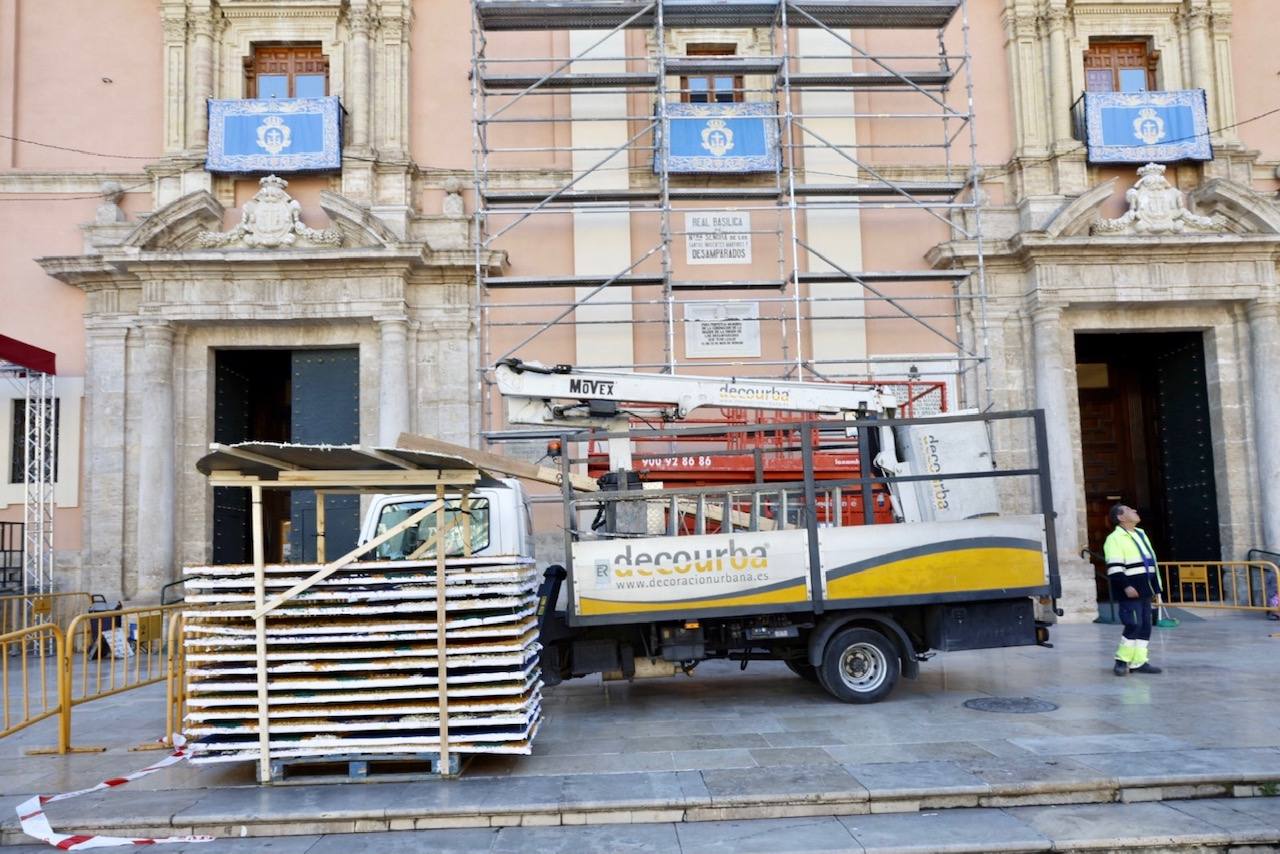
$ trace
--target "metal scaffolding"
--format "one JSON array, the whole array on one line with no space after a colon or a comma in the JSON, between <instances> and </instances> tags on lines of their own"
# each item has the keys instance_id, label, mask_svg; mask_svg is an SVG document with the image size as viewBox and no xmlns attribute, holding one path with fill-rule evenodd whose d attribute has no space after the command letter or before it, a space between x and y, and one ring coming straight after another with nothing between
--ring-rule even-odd
<instances>
[{"instance_id":1,"label":"metal scaffolding","mask_svg":"<svg viewBox=\"0 0 1280 854\"><path fill-rule=\"evenodd\" d=\"M810 338L815 322L901 322L927 328L939 351L910 357L913 378L955 380L964 406L988 407L991 399L985 336L985 292L967 0L473 0L473 92L478 335L482 379L487 390L493 364L510 355L535 360L541 340L566 324L616 324L633 336L643 324L661 335L662 357L612 367L672 373L700 372L678 356L679 307L696 298L752 304L778 344L770 357L696 361L696 368L732 366L736 375L874 381L894 354L819 357ZM673 174L669 161L673 105L690 99L686 81L701 76L734 78L740 101L773 106L766 119L776 125L779 155L771 175ZM849 269L808 237L813 213L850 210L854 229L867 218L900 211L943 226L941 239L924 240L900 228L901 240L919 243L919 257L945 239L978 240L977 263L970 269ZM584 218L625 214L635 240L629 260L598 276L542 267L537 275L493 275L482 259L509 247L520 230L545 217ZM676 213L750 213L750 236L776 239L776 276L736 279L677 276L672 246L689 234L674 224ZM678 39L750 29L759 55L684 55L676 53ZM546 46L570 46L569 31L588 31L587 47L538 56L512 52L512 32L544 32ZM576 115L567 107L573 95L625 95L626 115ZM575 145L575 130L593 122L626 123L626 140L616 145ZM855 35L911 30L912 49L875 54ZM626 319L582 317L583 311L618 286L630 287L630 298L605 303L631 312ZM850 110L806 112L802 95L807 92L846 93ZM807 56L799 50L799 30L821 31L838 52ZM857 142L843 143L824 132L832 120L855 123ZM805 167L817 152L842 166L838 173ZM597 48L621 37L626 55L600 58ZM882 142L873 128L896 122L898 137ZM481 430L496 426L485 394ZM550 142L542 143L533 130L549 128ZM570 299L551 299L552 289L574 294ZM625 168L627 181L607 180ZM512 261L534 267L511 249Z\"/></svg>"},{"instance_id":2,"label":"metal scaffolding","mask_svg":"<svg viewBox=\"0 0 1280 854\"><path fill-rule=\"evenodd\" d=\"M23 456L20 468L24 486L24 511L21 588L10 591L28 594L48 593L53 591L55 488L57 449L57 404L54 374L0 359L0 377L19 385L23 391L22 418L14 418L14 433L21 431ZM27 614L29 621L38 622L37 615Z\"/></svg>"}]
</instances>

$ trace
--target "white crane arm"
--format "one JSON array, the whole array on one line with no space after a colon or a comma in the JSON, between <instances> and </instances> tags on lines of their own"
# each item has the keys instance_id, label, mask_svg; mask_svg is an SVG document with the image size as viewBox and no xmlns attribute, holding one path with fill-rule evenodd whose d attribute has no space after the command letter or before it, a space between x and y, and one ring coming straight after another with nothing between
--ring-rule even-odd
<instances>
[{"instance_id":1,"label":"white crane arm","mask_svg":"<svg viewBox=\"0 0 1280 854\"><path fill-rule=\"evenodd\" d=\"M700 407L737 407L850 416L894 412L898 400L875 386L717 377L609 372L561 366L550 367L511 359L496 366L495 373L499 390L508 403L508 419L513 423L573 426L601 426L614 428L627 417L618 404L645 405L665 420L681 420Z\"/></svg>"}]
</instances>

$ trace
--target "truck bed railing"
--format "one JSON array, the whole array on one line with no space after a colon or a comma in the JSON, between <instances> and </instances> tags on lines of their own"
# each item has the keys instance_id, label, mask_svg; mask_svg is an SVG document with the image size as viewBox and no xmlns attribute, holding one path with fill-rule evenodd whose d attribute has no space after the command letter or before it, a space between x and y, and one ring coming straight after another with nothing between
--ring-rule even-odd
<instances>
[{"instance_id":1,"label":"truck bed railing","mask_svg":"<svg viewBox=\"0 0 1280 854\"><path fill-rule=\"evenodd\" d=\"M1055 599L1060 592L1043 412L1035 410L944 416L926 419L870 419L838 422L829 420L678 428L645 428L617 434L594 431L561 434L563 479L587 463L593 443L622 436L647 443L670 441L673 447L693 437L768 434L775 443L770 449L797 453L802 462L801 479L766 481L757 467L751 482L691 486L633 482L621 476L597 493L579 494L566 485L563 490L564 526L571 534L566 543L566 566L573 567L573 541L807 529L811 564L818 565L818 529L848 524L850 503L862 513L861 525L884 524L884 514L877 518L877 502L887 501L890 491L935 483L945 493L967 482L1031 480L1031 485L996 490L1000 517L1042 514L1050 584ZM903 473L878 468L874 461L881 429L978 422L988 425L1008 421L1023 421L1034 439L1022 464L1014 467ZM815 454L819 452L815 437L822 434L821 452L855 454L859 465L845 477L815 478ZM752 454L752 442L733 440L714 454ZM789 441L777 442L779 433L789 435Z\"/></svg>"}]
</instances>

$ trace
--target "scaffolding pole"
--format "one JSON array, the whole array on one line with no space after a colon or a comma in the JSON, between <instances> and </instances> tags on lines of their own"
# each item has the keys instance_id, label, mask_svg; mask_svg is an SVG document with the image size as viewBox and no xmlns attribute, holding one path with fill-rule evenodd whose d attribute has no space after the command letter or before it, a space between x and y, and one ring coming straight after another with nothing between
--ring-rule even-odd
<instances>
[{"instance_id":1,"label":"scaffolding pole","mask_svg":"<svg viewBox=\"0 0 1280 854\"><path fill-rule=\"evenodd\" d=\"M22 390L22 418L14 420L13 430L22 432L22 457L20 469L23 479L24 493L22 590L23 595L53 593L55 490L57 448L57 406L54 374L0 359L0 375ZM29 625L39 621L40 614L30 613L26 615Z\"/></svg>"},{"instance_id":2,"label":"scaffolding pole","mask_svg":"<svg viewBox=\"0 0 1280 854\"><path fill-rule=\"evenodd\" d=\"M535 359L554 331L569 324L609 324L620 336L654 328L649 359L637 352L631 368L674 374L695 367L732 366L737 375L855 380L873 377L878 363L947 363L965 405L991 406L977 143L968 0L821 0L718 0L706 2L659 0L472 0L472 96L474 119L476 294L482 435L496 431L491 369L502 356ZM671 103L693 100L691 78L732 78L735 100L771 105L779 152L771 175L673 174L669 158L672 134ZM910 212L978 243L977 262L968 270L887 270L839 265L809 240L809 212L847 210L875 215ZM539 252L512 242L530 224L556 216L577 218L628 212L632 236L657 235L611 273L593 275L539 266ZM774 229L753 221L745 233L748 244L774 236L778 274L735 279L722 273L706 280L678 271L673 246L692 232L673 217L690 211L773 216ZM680 358L682 307L711 293L723 304L750 303L771 350L753 358ZM816 321L882 324L895 320L924 330L939 350L897 356L892 352L819 359L812 330ZM505 33L600 32L586 50L521 53ZM630 320L586 319L575 311L615 285L633 288ZM722 38L725 31L752 32L743 55L679 54L701 31ZM574 146L573 127L595 121L625 122L629 131L621 146ZM876 53L869 32L908 29L934 35L926 49ZM623 115L573 115L569 95L625 95ZM591 50L618 34L629 35L621 65L599 70ZM806 114L802 92L848 93L848 109ZM899 137L862 143L864 126L888 121L908 123L912 131ZM799 29L823 31L839 46L836 52L801 53ZM625 189L589 189L588 175L628 169ZM832 138L817 126L832 119L855 123L858 142ZM483 261L495 251L507 251L519 274L493 273ZM567 168L564 155L596 151L587 169ZM806 159L816 151L833 152L828 162L847 166L810 168ZM803 65L812 59L849 61L848 71ZM494 345L503 330L521 330L516 346ZM848 294L814 293L815 286L848 284ZM568 45L567 37L552 37L523 45ZM814 306L845 302L817 317ZM919 240L909 229L891 237Z\"/></svg>"}]
</instances>

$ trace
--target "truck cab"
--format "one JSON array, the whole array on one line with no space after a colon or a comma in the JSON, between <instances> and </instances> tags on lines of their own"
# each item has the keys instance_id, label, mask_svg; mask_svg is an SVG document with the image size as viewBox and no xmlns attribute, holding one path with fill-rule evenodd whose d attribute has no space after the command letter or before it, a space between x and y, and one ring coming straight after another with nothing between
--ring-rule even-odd
<instances>
[{"instance_id":1,"label":"truck cab","mask_svg":"<svg viewBox=\"0 0 1280 854\"><path fill-rule=\"evenodd\" d=\"M491 486L480 486L470 491L466 509L471 517L470 525L455 527L446 534L449 555L462 555L464 530L469 530L472 557L510 556L533 557L531 514L525 489L517 479L503 479ZM434 493L375 495L363 520L359 541L360 545L370 541L435 500ZM387 560L404 559L430 538L436 526L436 515L429 515L418 526L410 528L377 547L368 559ZM447 521L463 511L460 495L447 493L445 515Z\"/></svg>"}]
</instances>

